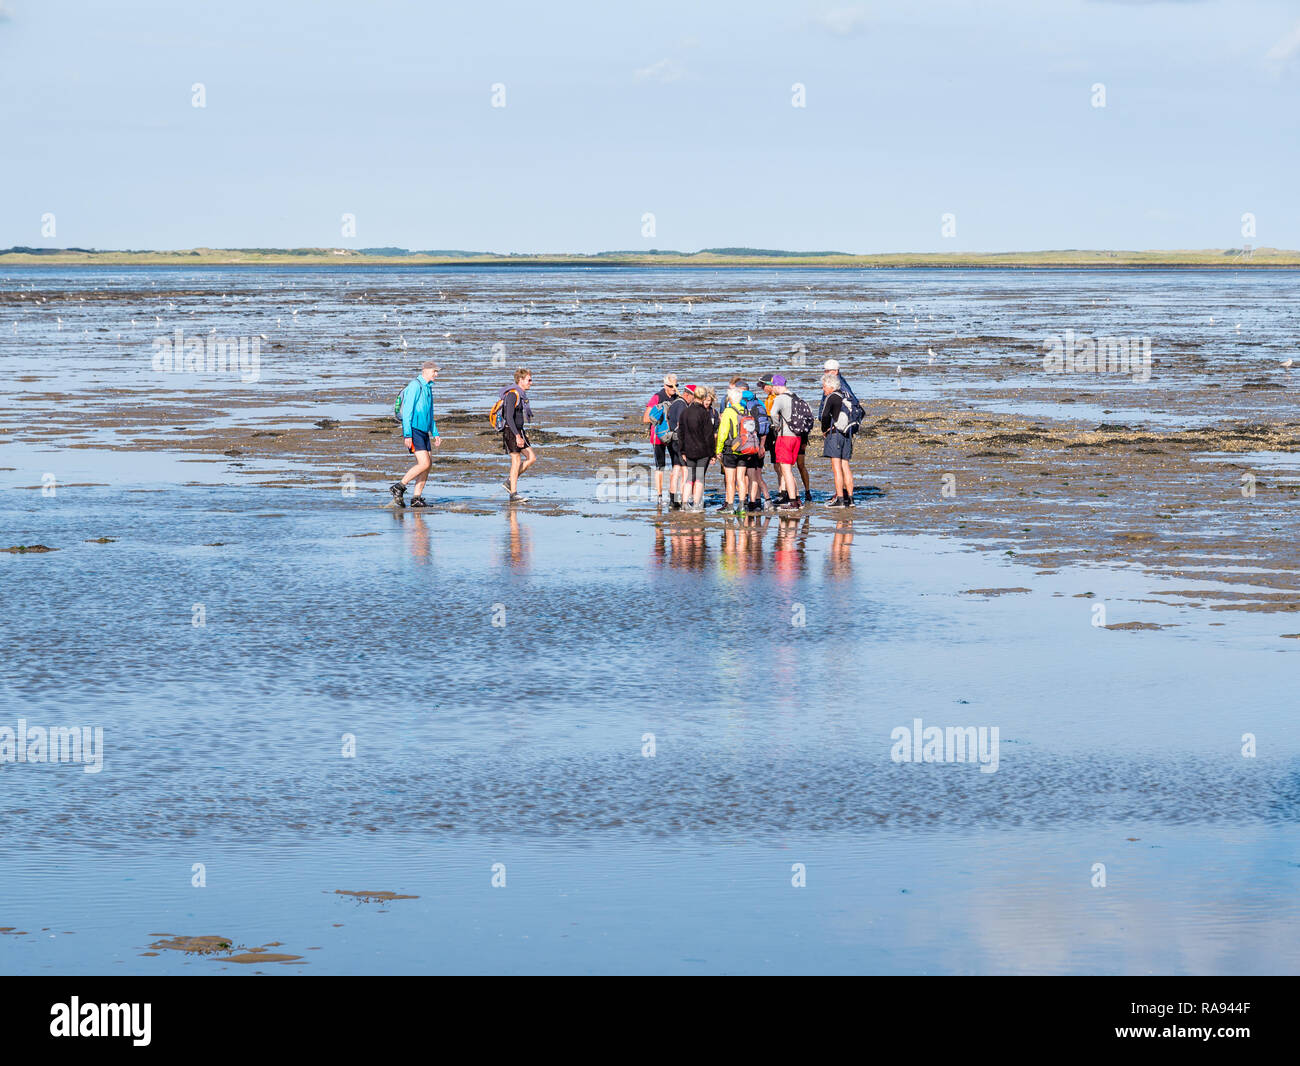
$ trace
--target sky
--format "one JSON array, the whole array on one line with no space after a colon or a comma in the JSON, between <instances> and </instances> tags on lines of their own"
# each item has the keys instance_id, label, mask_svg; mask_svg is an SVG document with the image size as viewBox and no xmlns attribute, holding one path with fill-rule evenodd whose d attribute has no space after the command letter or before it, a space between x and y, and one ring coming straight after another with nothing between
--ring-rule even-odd
<instances>
[{"instance_id":1,"label":"sky","mask_svg":"<svg viewBox=\"0 0 1300 1066\"><path fill-rule=\"evenodd\" d=\"M638 0L618 3L379 0L0 0L0 246L159 249L201 247L398 247L528 253L747 247L854 252L1273 247L1300 249L1300 0L912 0L894 3Z\"/></svg>"}]
</instances>

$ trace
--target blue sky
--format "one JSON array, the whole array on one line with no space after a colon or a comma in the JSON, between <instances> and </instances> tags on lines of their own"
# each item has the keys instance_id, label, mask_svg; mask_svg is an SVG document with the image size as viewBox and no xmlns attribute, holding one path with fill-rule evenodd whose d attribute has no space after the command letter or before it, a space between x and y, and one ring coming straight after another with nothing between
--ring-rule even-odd
<instances>
[{"instance_id":1,"label":"blue sky","mask_svg":"<svg viewBox=\"0 0 1300 1066\"><path fill-rule=\"evenodd\" d=\"M1240 246L1243 213L1256 216L1256 244L1300 249L1300 3L1293 0L1088 0L874 3L677 2L587 3L286 0L0 0L0 244L120 248L299 246L446 248L527 252L735 246L863 252ZM341 237L342 214L356 215L356 238ZM491 107L492 84L505 84L506 107ZM56 237L41 237L41 216L55 214ZM192 84L204 83L207 107L192 107ZM1105 84L1106 108L1092 107L1093 84ZM806 86L806 108L792 107L793 84ZM956 215L956 237L941 235L945 212ZM643 213L655 214L655 236L642 236Z\"/></svg>"}]
</instances>

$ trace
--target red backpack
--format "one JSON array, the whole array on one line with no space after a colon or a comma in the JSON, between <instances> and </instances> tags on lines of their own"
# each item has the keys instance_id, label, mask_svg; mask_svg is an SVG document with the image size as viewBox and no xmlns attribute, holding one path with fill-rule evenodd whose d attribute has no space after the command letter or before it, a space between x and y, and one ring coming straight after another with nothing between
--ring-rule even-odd
<instances>
[{"instance_id":1,"label":"red backpack","mask_svg":"<svg viewBox=\"0 0 1300 1066\"><path fill-rule=\"evenodd\" d=\"M764 451L763 440L759 434L757 420L754 415L745 413L737 415L737 432L731 443L731 449L733 453L747 456L762 455Z\"/></svg>"}]
</instances>

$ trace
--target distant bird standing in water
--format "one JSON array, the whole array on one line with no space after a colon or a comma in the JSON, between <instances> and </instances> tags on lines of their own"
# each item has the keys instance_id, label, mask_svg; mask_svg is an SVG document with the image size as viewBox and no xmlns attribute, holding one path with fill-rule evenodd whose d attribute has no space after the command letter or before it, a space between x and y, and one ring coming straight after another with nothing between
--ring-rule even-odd
<instances>
[{"instance_id":1,"label":"distant bird standing in water","mask_svg":"<svg viewBox=\"0 0 1300 1066\"><path fill-rule=\"evenodd\" d=\"M929 364L932 365L935 363L936 356L932 348L927 349L929 357Z\"/></svg>"},{"instance_id":2,"label":"distant bird standing in water","mask_svg":"<svg viewBox=\"0 0 1300 1066\"><path fill-rule=\"evenodd\" d=\"M403 350L409 347L409 346L404 336L400 336L400 346Z\"/></svg>"},{"instance_id":3,"label":"distant bird standing in water","mask_svg":"<svg viewBox=\"0 0 1300 1066\"><path fill-rule=\"evenodd\" d=\"M1294 361L1291 357L1281 362L1282 367L1289 369L1293 366Z\"/></svg>"}]
</instances>

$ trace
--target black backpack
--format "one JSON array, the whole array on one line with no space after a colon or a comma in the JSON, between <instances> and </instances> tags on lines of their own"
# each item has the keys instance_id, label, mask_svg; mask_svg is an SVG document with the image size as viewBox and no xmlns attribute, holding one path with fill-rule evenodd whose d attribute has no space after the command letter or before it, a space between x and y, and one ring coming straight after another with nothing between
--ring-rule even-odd
<instances>
[{"instance_id":1,"label":"black backpack","mask_svg":"<svg viewBox=\"0 0 1300 1066\"><path fill-rule=\"evenodd\" d=\"M814 416L809 405L798 394L790 393L791 403L791 416L788 422L788 429L792 432L801 436L811 431L814 423Z\"/></svg>"}]
</instances>

